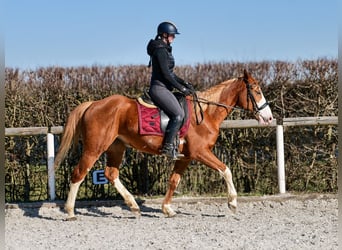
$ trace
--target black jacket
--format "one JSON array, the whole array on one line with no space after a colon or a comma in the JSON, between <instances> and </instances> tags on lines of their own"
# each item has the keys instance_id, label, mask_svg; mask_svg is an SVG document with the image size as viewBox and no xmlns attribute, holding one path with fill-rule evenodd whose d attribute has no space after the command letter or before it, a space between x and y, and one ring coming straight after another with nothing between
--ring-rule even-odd
<instances>
[{"instance_id":1,"label":"black jacket","mask_svg":"<svg viewBox=\"0 0 342 250\"><path fill-rule=\"evenodd\" d=\"M150 55L152 63L152 70L151 85L156 80L164 84L169 90L173 90L174 87L181 91L184 89L185 81L176 75L173 71L175 64L174 58L172 54L172 46L165 44L161 39L153 40L151 39L147 46L147 51L148 55Z\"/></svg>"}]
</instances>

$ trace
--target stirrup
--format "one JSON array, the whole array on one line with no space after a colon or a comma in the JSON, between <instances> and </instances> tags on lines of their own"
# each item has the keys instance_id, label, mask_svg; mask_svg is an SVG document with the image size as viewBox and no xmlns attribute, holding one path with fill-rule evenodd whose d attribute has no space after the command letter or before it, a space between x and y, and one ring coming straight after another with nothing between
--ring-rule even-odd
<instances>
[{"instance_id":1,"label":"stirrup","mask_svg":"<svg viewBox=\"0 0 342 250\"><path fill-rule=\"evenodd\" d=\"M177 160L185 156L184 155L184 154L179 153L177 149L178 148L176 148L171 144L167 144L169 145L164 145L162 149L161 150L162 155L166 156L167 157L172 159L173 160Z\"/></svg>"},{"instance_id":2,"label":"stirrup","mask_svg":"<svg viewBox=\"0 0 342 250\"><path fill-rule=\"evenodd\" d=\"M179 160L179 159L184 157L184 154L178 153L179 152L175 153L171 153L171 154L168 152L162 152L162 156L163 155L173 160Z\"/></svg>"}]
</instances>

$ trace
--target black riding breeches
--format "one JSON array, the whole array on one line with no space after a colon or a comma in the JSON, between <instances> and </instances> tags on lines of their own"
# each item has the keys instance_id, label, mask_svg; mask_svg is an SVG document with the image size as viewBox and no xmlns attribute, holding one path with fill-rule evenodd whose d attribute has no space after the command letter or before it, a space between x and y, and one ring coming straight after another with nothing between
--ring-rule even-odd
<instances>
[{"instance_id":1,"label":"black riding breeches","mask_svg":"<svg viewBox=\"0 0 342 250\"><path fill-rule=\"evenodd\" d=\"M149 92L150 96L154 103L167 114L170 119L166 128L164 139L164 145L169 145L174 143L177 134L182 124L185 115L183 110L174 94L161 83L157 81L155 84L151 84Z\"/></svg>"},{"instance_id":2,"label":"black riding breeches","mask_svg":"<svg viewBox=\"0 0 342 250\"><path fill-rule=\"evenodd\" d=\"M171 119L169 120L175 120L180 123L183 121L185 115L183 110L173 93L160 83L158 82L159 83L154 83L150 85L149 93L153 101L158 107L164 111L167 116Z\"/></svg>"}]
</instances>

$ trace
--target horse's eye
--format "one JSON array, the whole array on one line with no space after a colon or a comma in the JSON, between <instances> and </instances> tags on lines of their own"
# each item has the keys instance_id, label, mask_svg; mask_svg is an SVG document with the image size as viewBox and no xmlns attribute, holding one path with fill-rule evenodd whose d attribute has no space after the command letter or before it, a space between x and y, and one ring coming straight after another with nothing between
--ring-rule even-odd
<instances>
[{"instance_id":1,"label":"horse's eye","mask_svg":"<svg viewBox=\"0 0 342 250\"><path fill-rule=\"evenodd\" d=\"M254 90L257 95L261 95L262 92L261 91L260 87L258 86L257 85L254 89Z\"/></svg>"}]
</instances>

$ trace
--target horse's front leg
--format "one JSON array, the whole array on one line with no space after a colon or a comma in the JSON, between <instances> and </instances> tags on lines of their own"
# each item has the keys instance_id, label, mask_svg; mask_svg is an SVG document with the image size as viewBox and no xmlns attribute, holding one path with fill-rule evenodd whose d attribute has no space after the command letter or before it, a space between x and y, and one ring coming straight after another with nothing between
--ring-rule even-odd
<instances>
[{"instance_id":1,"label":"horse's front leg","mask_svg":"<svg viewBox=\"0 0 342 250\"><path fill-rule=\"evenodd\" d=\"M233 213L235 213L237 208L237 193L236 191L233 183L231 170L226 166L226 168L224 171L218 170L220 174L225 180L227 185L228 195L228 206Z\"/></svg>"},{"instance_id":2,"label":"horse's front leg","mask_svg":"<svg viewBox=\"0 0 342 250\"><path fill-rule=\"evenodd\" d=\"M220 174L225 180L227 185L228 197L228 207L229 207L231 211L235 213L237 208L237 193L233 183L231 170L223 163L209 150L203 150L197 155L196 159L213 169L218 171Z\"/></svg>"},{"instance_id":3,"label":"horse's front leg","mask_svg":"<svg viewBox=\"0 0 342 250\"><path fill-rule=\"evenodd\" d=\"M175 166L169 180L169 186L162 204L162 210L165 215L169 217L172 217L176 215L176 213L171 207L171 203L172 197L181 179L181 177L188 165L189 165L190 161L189 159L181 159L176 161Z\"/></svg>"}]
</instances>

